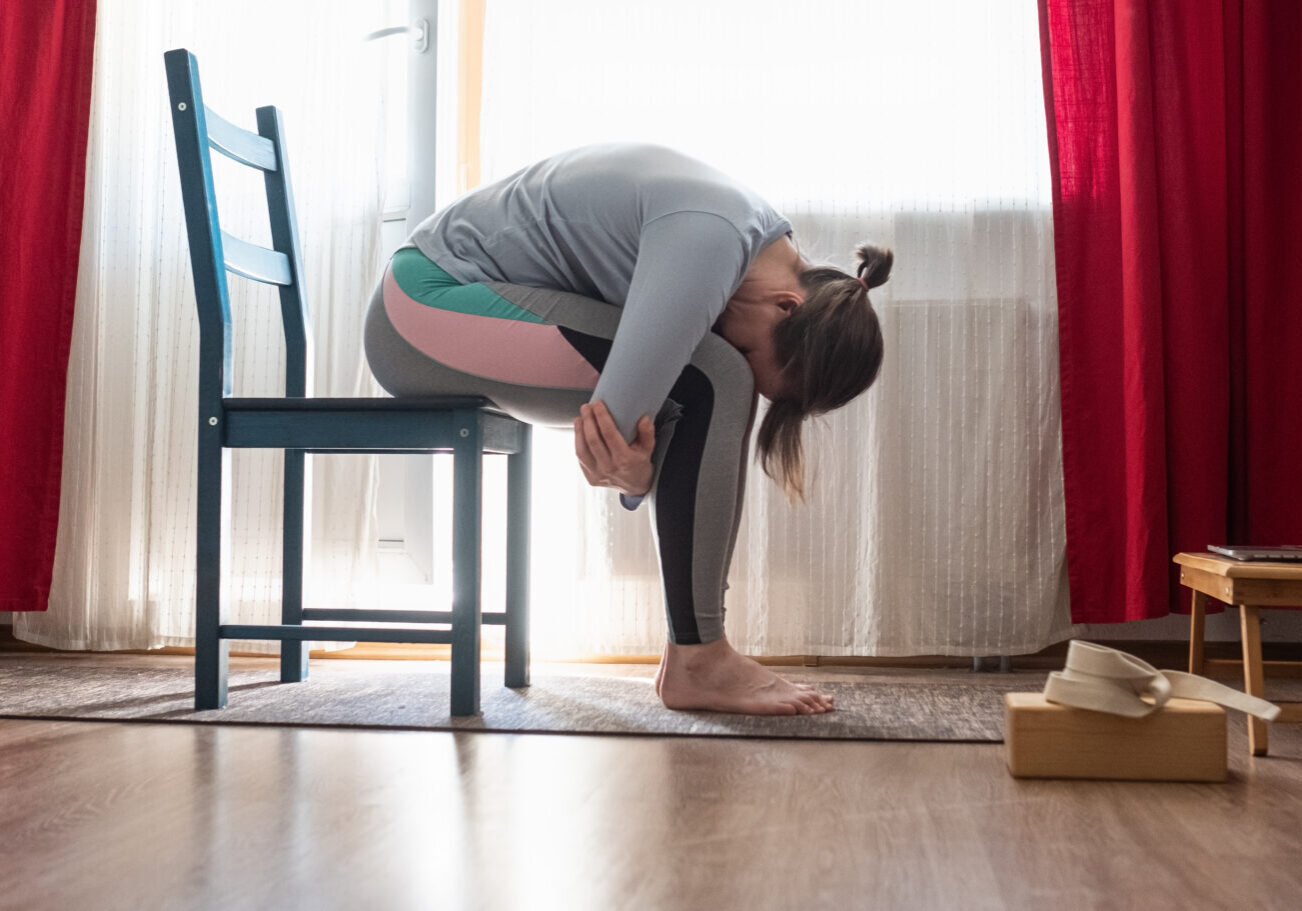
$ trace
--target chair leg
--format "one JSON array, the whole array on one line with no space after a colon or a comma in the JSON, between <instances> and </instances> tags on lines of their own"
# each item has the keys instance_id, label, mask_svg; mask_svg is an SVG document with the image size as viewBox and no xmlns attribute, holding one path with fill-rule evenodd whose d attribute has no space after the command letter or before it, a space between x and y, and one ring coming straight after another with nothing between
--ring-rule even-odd
<instances>
[{"instance_id":1,"label":"chair leg","mask_svg":"<svg viewBox=\"0 0 1302 911\"><path fill-rule=\"evenodd\" d=\"M220 639L219 629L221 618L221 556L223 541L223 507L226 484L226 453L217 440L205 440L201 434L198 457L197 486L196 613L195 710L219 709L226 705L229 641Z\"/></svg>"},{"instance_id":2,"label":"chair leg","mask_svg":"<svg viewBox=\"0 0 1302 911\"><path fill-rule=\"evenodd\" d=\"M477 411L459 415L457 424L459 436L454 455L453 534L453 592L451 714L456 717L477 714L480 708L481 550L482 481L482 420Z\"/></svg>"},{"instance_id":3,"label":"chair leg","mask_svg":"<svg viewBox=\"0 0 1302 911\"><path fill-rule=\"evenodd\" d=\"M1192 600L1190 631L1189 662L1189 673L1202 675L1204 667L1205 611L1207 595L1194 589Z\"/></svg>"},{"instance_id":4,"label":"chair leg","mask_svg":"<svg viewBox=\"0 0 1302 911\"><path fill-rule=\"evenodd\" d=\"M1258 607L1240 604L1241 630L1245 691L1251 695L1264 698L1264 671L1262 661L1259 612ZM1267 723L1253 716L1247 716L1250 751L1252 755L1265 756L1268 749Z\"/></svg>"},{"instance_id":5,"label":"chair leg","mask_svg":"<svg viewBox=\"0 0 1302 911\"><path fill-rule=\"evenodd\" d=\"M302 625L302 610L305 528L305 453L300 450L284 450L284 496L282 586L282 623L288 625ZM308 644L300 640L282 640L280 645L281 667L280 676L281 682L300 682L308 677Z\"/></svg>"},{"instance_id":6,"label":"chair leg","mask_svg":"<svg viewBox=\"0 0 1302 911\"><path fill-rule=\"evenodd\" d=\"M531 427L523 425L520 451L508 457L508 513L505 648L505 687L524 687L530 685L529 622L530 549L531 458Z\"/></svg>"}]
</instances>

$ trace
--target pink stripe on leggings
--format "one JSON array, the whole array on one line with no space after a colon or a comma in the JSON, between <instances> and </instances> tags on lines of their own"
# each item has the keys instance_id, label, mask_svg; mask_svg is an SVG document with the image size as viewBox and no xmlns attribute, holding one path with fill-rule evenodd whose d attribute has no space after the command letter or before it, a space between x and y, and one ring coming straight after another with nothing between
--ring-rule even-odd
<instances>
[{"instance_id":1,"label":"pink stripe on leggings","mask_svg":"<svg viewBox=\"0 0 1302 911\"><path fill-rule=\"evenodd\" d=\"M386 312L396 330L405 340L434 361L462 372L492 380L520 385L592 390L600 375L563 337L558 326L467 314L427 306L405 295L387 268L383 281L383 299Z\"/></svg>"}]
</instances>

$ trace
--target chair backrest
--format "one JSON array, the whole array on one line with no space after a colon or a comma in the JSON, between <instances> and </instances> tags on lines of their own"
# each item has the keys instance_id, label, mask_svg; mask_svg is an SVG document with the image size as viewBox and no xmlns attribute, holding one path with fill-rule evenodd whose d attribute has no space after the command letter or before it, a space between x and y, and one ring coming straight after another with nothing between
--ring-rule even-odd
<instances>
[{"instance_id":1,"label":"chair backrest","mask_svg":"<svg viewBox=\"0 0 1302 911\"><path fill-rule=\"evenodd\" d=\"M256 109L257 134L233 125L204 105L196 58L184 48L165 52L164 57L200 327L200 414L216 414L231 389L231 320L226 272L278 286L286 344L286 397L311 395L311 338L308 308L302 286L301 255L280 111L272 105ZM263 171L273 249L245 242L222 230L215 193L210 149L215 149L236 162Z\"/></svg>"}]
</instances>

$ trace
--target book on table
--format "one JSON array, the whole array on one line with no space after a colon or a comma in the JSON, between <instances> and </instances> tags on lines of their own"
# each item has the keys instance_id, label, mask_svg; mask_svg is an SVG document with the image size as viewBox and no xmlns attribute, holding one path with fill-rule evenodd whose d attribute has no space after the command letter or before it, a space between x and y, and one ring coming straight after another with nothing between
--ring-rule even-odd
<instances>
[{"instance_id":1,"label":"book on table","mask_svg":"<svg viewBox=\"0 0 1302 911\"><path fill-rule=\"evenodd\" d=\"M1209 551L1238 560L1253 561L1302 562L1302 546L1294 545L1259 546L1243 545L1208 545Z\"/></svg>"}]
</instances>

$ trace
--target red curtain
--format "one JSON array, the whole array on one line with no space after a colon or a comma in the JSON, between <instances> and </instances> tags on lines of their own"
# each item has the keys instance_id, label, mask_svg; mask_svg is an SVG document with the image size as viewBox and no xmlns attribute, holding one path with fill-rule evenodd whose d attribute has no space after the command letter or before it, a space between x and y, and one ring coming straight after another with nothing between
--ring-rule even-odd
<instances>
[{"instance_id":1,"label":"red curtain","mask_svg":"<svg viewBox=\"0 0 1302 911\"><path fill-rule=\"evenodd\" d=\"M1115 622L1163 615L1183 603L1171 558L1178 551L1201 551L1210 543L1302 543L1302 145L1302 5L1293 0L1198 0L1040 0L1044 79L1054 186L1054 217L1059 306L1067 549L1073 619L1078 622Z\"/></svg>"},{"instance_id":2,"label":"red curtain","mask_svg":"<svg viewBox=\"0 0 1302 911\"><path fill-rule=\"evenodd\" d=\"M0 370L0 611L45 610L52 573L59 504L65 386L79 256L94 40L95 0L5 0L0 8L0 150Z\"/></svg>"}]
</instances>

